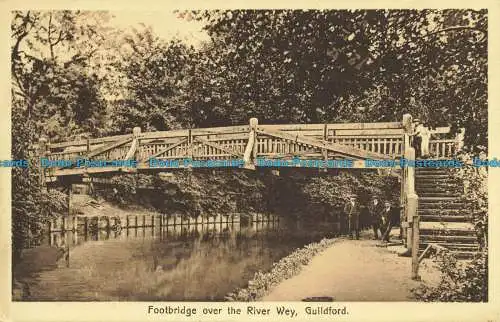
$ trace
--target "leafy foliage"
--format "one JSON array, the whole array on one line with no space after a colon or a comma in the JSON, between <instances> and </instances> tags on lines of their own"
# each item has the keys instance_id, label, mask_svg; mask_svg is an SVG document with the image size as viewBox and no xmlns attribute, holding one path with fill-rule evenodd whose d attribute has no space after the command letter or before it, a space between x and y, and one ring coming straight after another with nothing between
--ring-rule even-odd
<instances>
[{"instance_id":1,"label":"leafy foliage","mask_svg":"<svg viewBox=\"0 0 500 322\"><path fill-rule=\"evenodd\" d=\"M57 191L48 191L44 190L39 178L38 167L36 163L36 159L32 159L28 168L12 168L12 232L13 266L17 263L21 255L21 250L29 244L34 245L39 244L43 226L49 218L64 213L67 209L67 199L65 195ZM30 160L33 155L33 152L28 145L36 134L32 129L29 122L25 127L20 126L22 114L19 109L14 108L12 115L12 137L13 141L12 158L17 160L22 159Z\"/></svg>"},{"instance_id":2,"label":"leafy foliage","mask_svg":"<svg viewBox=\"0 0 500 322\"><path fill-rule=\"evenodd\" d=\"M22 109L25 118L33 121L34 130L40 135L45 135L54 140L60 140L69 136L86 132L96 135L100 134L104 127L105 105L99 89L102 80L98 75L96 66L91 66L91 59L103 41L96 29L98 25L92 26L85 23L84 19L101 19L102 13L57 11L55 12L14 12L12 24L12 36L14 43L11 54L12 62L13 94L24 101L15 107Z\"/></svg>"},{"instance_id":3,"label":"leafy foliage","mask_svg":"<svg viewBox=\"0 0 500 322\"><path fill-rule=\"evenodd\" d=\"M122 175L113 177L112 182L115 187L113 191L108 189L98 192L108 200L123 204L138 203L144 206L151 207L163 213L176 213L192 217L203 216L207 217L222 214L249 211L261 211L268 210L263 207L265 186L258 173L250 173L219 170L213 174L211 169L206 171L200 170L193 173L186 171L177 172L170 176L165 177L152 175ZM154 187L154 190L141 190L141 187Z\"/></svg>"},{"instance_id":4,"label":"leafy foliage","mask_svg":"<svg viewBox=\"0 0 500 322\"><path fill-rule=\"evenodd\" d=\"M437 260L441 274L441 279L439 284L435 287L431 287L424 284L413 291L417 299L428 302L430 301L455 302L483 302L488 301L488 255L486 249L470 262L466 263L460 263L452 254L445 252L438 254Z\"/></svg>"},{"instance_id":5,"label":"leafy foliage","mask_svg":"<svg viewBox=\"0 0 500 322\"><path fill-rule=\"evenodd\" d=\"M125 36L124 41L127 50L124 55L124 59L117 63L126 80L123 98L117 100L114 113L117 118L114 125L120 133L131 132L134 126L139 126L145 131L166 130L178 127L179 125L192 126L190 123L191 115L185 107L187 85L196 61L194 57L194 49L187 46L178 40L168 42L161 40L152 33L151 29L146 29L141 32L137 31L130 35Z\"/></svg>"},{"instance_id":6,"label":"leafy foliage","mask_svg":"<svg viewBox=\"0 0 500 322\"><path fill-rule=\"evenodd\" d=\"M401 119L402 114L409 112L433 126L449 123L453 128L466 127L468 146L486 145L487 136L482 125L487 124L487 58L486 11L464 10L243 10L217 11L181 12L179 17L206 21L206 29L213 41L204 48L205 57L200 61L203 71L196 82L198 90L190 101L214 123L243 123L250 117L257 117L266 122L294 122L383 121Z\"/></svg>"},{"instance_id":7,"label":"leafy foliage","mask_svg":"<svg viewBox=\"0 0 500 322\"><path fill-rule=\"evenodd\" d=\"M27 12L13 11L11 60L12 74L12 158L31 160L28 169L16 168L12 170L12 222L13 260L14 266L21 255L21 250L27 243L36 244L40 237L42 227L49 217L66 212L67 196L57 191L46 191L40 180L34 145L40 136L45 135L54 140L60 140L74 134L88 132L96 135L104 128L103 119L105 112L102 97L99 93L100 78L89 70L89 60L99 47L101 39L96 31L97 25L92 25L92 18L104 17L103 13L94 13L73 11L45 12Z\"/></svg>"}]
</instances>

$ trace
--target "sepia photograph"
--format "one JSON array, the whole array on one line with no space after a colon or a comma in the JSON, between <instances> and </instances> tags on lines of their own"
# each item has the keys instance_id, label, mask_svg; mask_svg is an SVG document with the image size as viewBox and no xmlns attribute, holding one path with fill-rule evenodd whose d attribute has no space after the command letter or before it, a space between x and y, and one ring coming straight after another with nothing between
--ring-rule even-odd
<instances>
[{"instance_id":1,"label":"sepia photograph","mask_svg":"<svg viewBox=\"0 0 500 322\"><path fill-rule=\"evenodd\" d=\"M488 277L488 168L498 166L488 152L488 9L216 9L148 11L144 10L14 10L10 11L11 159L0 164L11 171L11 297L13 302L153 302L146 309L148 314L187 313L180 302L310 302L305 311L278 309L273 315L310 318L349 314L334 302L489 302ZM249 305L245 317L267 314Z\"/></svg>"}]
</instances>

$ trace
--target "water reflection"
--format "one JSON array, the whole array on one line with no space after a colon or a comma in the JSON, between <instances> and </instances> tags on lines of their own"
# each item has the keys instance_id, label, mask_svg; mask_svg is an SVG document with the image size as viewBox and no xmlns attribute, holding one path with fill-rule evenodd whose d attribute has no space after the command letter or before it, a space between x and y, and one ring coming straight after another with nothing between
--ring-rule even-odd
<instances>
[{"instance_id":1,"label":"water reflection","mask_svg":"<svg viewBox=\"0 0 500 322\"><path fill-rule=\"evenodd\" d=\"M67 265L59 265L55 268L38 272L24 277L24 281L29 284L30 291L24 300L85 301L110 301L185 300L192 301L222 300L227 293L246 284L258 270L268 270L274 262L287 255L296 248L315 240L319 240L332 230L328 225L310 230L296 225L289 225L273 216L256 218L221 216L203 222L163 216L134 216L129 218L77 218L68 220L70 227L52 225L50 233L44 241L45 247L68 249Z\"/></svg>"}]
</instances>

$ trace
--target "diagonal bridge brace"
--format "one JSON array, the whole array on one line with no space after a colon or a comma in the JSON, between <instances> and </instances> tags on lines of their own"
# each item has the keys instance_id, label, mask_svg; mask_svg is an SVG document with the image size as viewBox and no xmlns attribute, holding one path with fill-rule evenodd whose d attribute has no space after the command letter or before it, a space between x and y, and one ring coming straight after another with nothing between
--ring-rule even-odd
<instances>
[{"instance_id":1,"label":"diagonal bridge brace","mask_svg":"<svg viewBox=\"0 0 500 322\"><path fill-rule=\"evenodd\" d=\"M85 157L89 159L98 155L109 151L115 148L117 148L133 141L135 139L131 136L128 138L126 138L122 140L114 142L100 148L94 150L88 153Z\"/></svg>"},{"instance_id":2,"label":"diagonal bridge brace","mask_svg":"<svg viewBox=\"0 0 500 322\"><path fill-rule=\"evenodd\" d=\"M349 157L360 159L380 159L387 160L392 158L387 155L353 147L350 147L342 144L322 141L289 134L282 131L267 130L257 129L257 133L278 138L296 143L313 147L320 149L337 153Z\"/></svg>"},{"instance_id":3,"label":"diagonal bridge brace","mask_svg":"<svg viewBox=\"0 0 500 322\"><path fill-rule=\"evenodd\" d=\"M209 146L231 155L238 157L243 158L243 153L230 149L225 148L216 143L208 141L208 140L197 137L192 141L199 143Z\"/></svg>"},{"instance_id":4,"label":"diagonal bridge brace","mask_svg":"<svg viewBox=\"0 0 500 322\"><path fill-rule=\"evenodd\" d=\"M172 144L156 153L150 156L147 156L140 160L141 163L148 161L149 159L156 158L163 154L168 152L179 146L188 142L188 138L184 138ZM185 152L180 155L178 156L182 156L185 155Z\"/></svg>"}]
</instances>

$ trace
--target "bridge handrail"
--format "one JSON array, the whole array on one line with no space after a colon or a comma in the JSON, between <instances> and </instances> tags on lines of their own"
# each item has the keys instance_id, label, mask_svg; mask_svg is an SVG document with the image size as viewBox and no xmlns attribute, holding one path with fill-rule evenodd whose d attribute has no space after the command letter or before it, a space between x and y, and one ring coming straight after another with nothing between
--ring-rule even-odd
<instances>
[{"instance_id":1,"label":"bridge handrail","mask_svg":"<svg viewBox=\"0 0 500 322\"><path fill-rule=\"evenodd\" d=\"M356 130L383 130L392 129L397 131L383 131L377 134L392 136L396 137L403 134L402 126L402 122L380 122L376 123L344 123L310 124L301 124L259 125L258 128L269 129L278 129L284 131L322 131L326 128L328 131L339 130L345 130L356 133ZM123 134L121 135L109 136L98 138L80 139L76 140L48 143L48 148L53 149L64 148L72 146L85 146L89 143L92 145L116 141L132 137L132 134ZM238 126L206 128L196 128L191 130L193 135L229 134L242 133L248 133L250 127L246 125L240 125ZM188 128L179 130L144 132L140 134L139 139L153 139L172 138L186 136L189 132ZM431 134L440 133L449 133L450 127L440 127L430 131ZM329 136L340 136L344 137L351 136L355 137L362 136L370 136L376 134L354 134L350 135L346 134L333 134Z\"/></svg>"},{"instance_id":2,"label":"bridge handrail","mask_svg":"<svg viewBox=\"0 0 500 322\"><path fill-rule=\"evenodd\" d=\"M273 125L259 124L258 128L269 129L278 129L284 131L301 131L322 130L326 127L330 130L352 130L375 129L401 129L401 122L376 122L374 123L338 123L298 124L283 124ZM249 125L238 125L236 126L217 127L205 128L195 128L191 130L192 135L230 134L235 133L248 133L249 129ZM154 139L178 137L187 135L190 129L175 130L164 131L142 132L139 137L142 139ZM84 146L88 143L86 139L77 139L79 140L66 141L47 144L49 148L62 148L70 146ZM120 140L132 137L132 134L119 135L96 138L89 139L90 144L96 144Z\"/></svg>"},{"instance_id":3,"label":"bridge handrail","mask_svg":"<svg viewBox=\"0 0 500 322\"><path fill-rule=\"evenodd\" d=\"M384 158L398 158L404 155L405 136L404 122L375 122L373 123L278 124L257 124L254 130L248 125L187 129L176 129L168 131L142 132L138 127L136 133L97 138L87 138L50 144L44 140L43 148L37 148L41 155L50 159L74 159L87 155L91 158L97 156L104 158L120 158L127 154L134 155L142 159L147 156L162 154L165 159L174 158L184 155L192 155L192 142L205 145L204 149L195 148L197 157L220 158L231 156L245 156L247 160L252 150L252 159L258 156L288 155L293 154L314 157L328 156L327 149L331 151L331 156L342 157L342 153L337 154L334 147L346 146L356 151L368 151L368 155ZM462 141L455 139L443 139L441 134L450 133L450 127L440 127L430 131L431 135L438 136L430 139L430 152L441 158L452 156L460 147ZM301 137L299 144L316 148L316 152L311 152L307 149L292 147L296 139ZM260 134L249 140L253 132ZM250 150L248 144L251 140L253 143ZM322 147L326 143L329 147Z\"/></svg>"}]
</instances>

